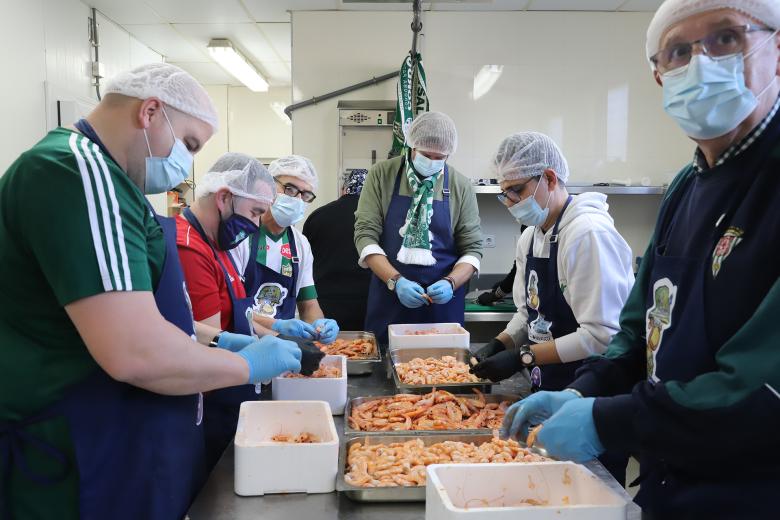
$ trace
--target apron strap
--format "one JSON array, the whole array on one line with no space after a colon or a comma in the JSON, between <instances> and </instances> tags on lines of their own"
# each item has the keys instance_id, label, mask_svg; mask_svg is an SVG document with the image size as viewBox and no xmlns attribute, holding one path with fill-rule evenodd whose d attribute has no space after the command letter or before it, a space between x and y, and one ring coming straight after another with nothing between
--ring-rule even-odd
<instances>
[{"instance_id":1,"label":"apron strap","mask_svg":"<svg viewBox=\"0 0 780 520\"><path fill-rule=\"evenodd\" d=\"M211 250L215 260L222 269L231 302L235 302L237 300L230 279L231 278L226 267L218 256L217 252L211 244L201 225L195 216L189 208L186 208L183 213L185 218L196 230ZM237 274L238 271L233 260L228 253L228 256L236 271Z\"/></svg>"},{"instance_id":2,"label":"apron strap","mask_svg":"<svg viewBox=\"0 0 780 520\"><path fill-rule=\"evenodd\" d=\"M288 228L288 243L290 247L291 257L292 273L292 277L293 283L292 288L297 295L298 275L300 267L300 260L297 254L297 246L295 238L294 233L291 228Z\"/></svg>"}]
</instances>

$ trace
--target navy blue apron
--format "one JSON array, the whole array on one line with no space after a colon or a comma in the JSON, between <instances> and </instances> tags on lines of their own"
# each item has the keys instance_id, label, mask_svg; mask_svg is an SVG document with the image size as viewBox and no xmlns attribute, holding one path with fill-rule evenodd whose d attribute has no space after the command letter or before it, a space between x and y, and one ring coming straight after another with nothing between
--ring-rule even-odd
<instances>
[{"instance_id":1,"label":"navy blue apron","mask_svg":"<svg viewBox=\"0 0 780 520\"><path fill-rule=\"evenodd\" d=\"M256 261L259 245L260 232L254 233L250 239L250 253L249 260L244 277L244 286L255 312L277 319L294 319L296 310L296 297L299 266L300 261L297 255L297 248L293 231L288 228L287 233L291 254L292 272L291 276L286 276Z\"/></svg>"},{"instance_id":2,"label":"navy blue apron","mask_svg":"<svg viewBox=\"0 0 780 520\"><path fill-rule=\"evenodd\" d=\"M538 258L533 256L535 232L532 236L529 250L526 256L525 279L526 294L527 326L529 340L534 343L543 343L575 332L579 325L560 288L557 265L558 245L558 231L562 216L573 198L569 196L554 226L550 240L549 258ZM551 391L563 390L575 379L575 370L581 366L581 361L543 365L533 370L532 380L536 389Z\"/></svg>"},{"instance_id":3,"label":"navy blue apron","mask_svg":"<svg viewBox=\"0 0 780 520\"><path fill-rule=\"evenodd\" d=\"M405 264L397 261L397 254L404 242L398 231L405 223L407 214L412 201L412 197L399 195L400 181L405 178L405 158L397 173L392 198L385 217L383 230L379 244L385 252L390 263L403 277L415 282L426 288L449 274L459 257L451 226L448 183L449 177L448 168L445 164L443 184L443 201L433 200L433 214L429 228L433 235L431 251L436 261L435 265L427 266ZM403 306L394 292L390 292L385 283L376 276L372 276L369 285L368 302L365 326L366 330L374 332L379 342L385 345L388 340L387 325L397 323L464 323L466 284L455 290L452 299L447 303L426 305L413 309Z\"/></svg>"},{"instance_id":4,"label":"navy blue apron","mask_svg":"<svg viewBox=\"0 0 780 520\"><path fill-rule=\"evenodd\" d=\"M170 396L160 395L115 380L99 368L92 375L68 389L60 401L36 417L23 421L24 425L51 419L66 419L73 446L76 468L63 467L62 478L68 470L78 472L79 514L81 519L154 519L165 520L182 518L205 479L203 430L199 427L202 416L201 395ZM154 298L163 317L194 338L194 325L176 245L176 229L174 220L154 215L163 230L166 246L166 256ZM29 443L54 459L66 460L59 451L24 432L20 427L15 435L1 436L12 441L10 449L19 456L21 445L13 445L14 441ZM23 458L12 459L27 477L43 485L57 480L29 474Z\"/></svg>"},{"instance_id":5,"label":"navy blue apron","mask_svg":"<svg viewBox=\"0 0 780 520\"><path fill-rule=\"evenodd\" d=\"M205 421L204 428L206 443L206 463L209 470L215 465L235 435L241 402L258 400L260 396L256 393L254 385L241 385L208 392L205 397L204 408ZM188 208L184 210L184 217L196 230L212 251L215 259L222 269L232 306L232 328L229 332L247 335L253 335L245 312L252 307L252 298L238 298L233 289L229 272L214 249L208 237L194 214ZM236 267L235 272L240 272Z\"/></svg>"}]
</instances>

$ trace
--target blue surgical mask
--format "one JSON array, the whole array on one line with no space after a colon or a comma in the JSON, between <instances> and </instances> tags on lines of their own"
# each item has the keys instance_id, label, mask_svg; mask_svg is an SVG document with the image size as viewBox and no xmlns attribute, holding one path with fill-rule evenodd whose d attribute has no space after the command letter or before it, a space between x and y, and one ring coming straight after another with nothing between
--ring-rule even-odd
<instances>
[{"instance_id":1,"label":"blue surgical mask","mask_svg":"<svg viewBox=\"0 0 780 520\"><path fill-rule=\"evenodd\" d=\"M244 240L259 230L259 226L251 220L241 215L237 214L234 208L232 214L223 220L220 212L220 220L217 237L217 244L220 250L226 251L235 248Z\"/></svg>"},{"instance_id":2,"label":"blue surgical mask","mask_svg":"<svg viewBox=\"0 0 780 520\"><path fill-rule=\"evenodd\" d=\"M298 197L292 197L281 193L276 195L276 199L271 207L271 214L278 225L282 227L289 227L299 222L304 218L306 207L306 203Z\"/></svg>"},{"instance_id":3,"label":"blue surgical mask","mask_svg":"<svg viewBox=\"0 0 780 520\"><path fill-rule=\"evenodd\" d=\"M149 154L146 160L146 172L144 194L151 194L164 193L181 184L189 175L193 162L193 157L181 139L176 138L175 134L164 108L162 110L174 139L174 143L168 157L153 157L146 129L143 130Z\"/></svg>"},{"instance_id":4,"label":"blue surgical mask","mask_svg":"<svg viewBox=\"0 0 780 520\"><path fill-rule=\"evenodd\" d=\"M745 85L744 70L744 61L767 42L753 48L744 58L741 53L714 59L702 54L693 55L688 65L663 75L664 110L672 117L688 136L697 139L712 139L723 135L733 130L751 114L758 104L757 96ZM759 97L771 86L774 80L774 75L772 81L760 92Z\"/></svg>"},{"instance_id":5,"label":"blue surgical mask","mask_svg":"<svg viewBox=\"0 0 780 520\"><path fill-rule=\"evenodd\" d=\"M549 203L551 192L548 195L547 201L543 210L535 199L535 195L541 182L538 182L534 192L532 195L507 208L510 213L521 225L532 226L538 226L545 222L549 214Z\"/></svg>"},{"instance_id":6,"label":"blue surgical mask","mask_svg":"<svg viewBox=\"0 0 780 520\"><path fill-rule=\"evenodd\" d=\"M429 177L439 172L444 168L445 160L434 160L427 157L418 151L417 151L413 160L413 166L415 171L423 177Z\"/></svg>"}]
</instances>

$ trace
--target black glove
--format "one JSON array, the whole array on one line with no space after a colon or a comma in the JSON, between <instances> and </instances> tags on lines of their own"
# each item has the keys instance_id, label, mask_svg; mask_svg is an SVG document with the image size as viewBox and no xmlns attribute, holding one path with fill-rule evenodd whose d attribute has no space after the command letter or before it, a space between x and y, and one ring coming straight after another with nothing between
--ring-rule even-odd
<instances>
[{"instance_id":1,"label":"black glove","mask_svg":"<svg viewBox=\"0 0 780 520\"><path fill-rule=\"evenodd\" d=\"M473 354L476 359L481 362L498 353L507 349L503 342L496 338L493 339Z\"/></svg>"},{"instance_id":2,"label":"black glove","mask_svg":"<svg viewBox=\"0 0 780 520\"><path fill-rule=\"evenodd\" d=\"M490 306L501 298L497 295L496 295L494 290L490 290L492 291L487 291L479 295L476 300L478 304L485 306Z\"/></svg>"},{"instance_id":3,"label":"black glove","mask_svg":"<svg viewBox=\"0 0 780 520\"><path fill-rule=\"evenodd\" d=\"M314 343L312 340L308 340L303 338L279 334L278 337L285 340L291 341L297 344L301 350L302 354L301 361L301 375L309 376L319 368L321 360L325 355Z\"/></svg>"},{"instance_id":4,"label":"black glove","mask_svg":"<svg viewBox=\"0 0 780 520\"><path fill-rule=\"evenodd\" d=\"M475 375L483 379L489 379L494 382L499 382L510 377L523 368L518 352L505 350L494 355L472 367L470 371Z\"/></svg>"}]
</instances>

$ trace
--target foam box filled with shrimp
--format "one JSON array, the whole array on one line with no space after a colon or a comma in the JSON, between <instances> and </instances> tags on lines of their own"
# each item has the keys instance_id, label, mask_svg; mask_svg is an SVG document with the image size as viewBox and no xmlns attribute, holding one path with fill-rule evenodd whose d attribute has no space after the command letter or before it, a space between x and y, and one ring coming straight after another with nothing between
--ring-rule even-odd
<instances>
[{"instance_id":1,"label":"foam box filled with shrimp","mask_svg":"<svg viewBox=\"0 0 780 520\"><path fill-rule=\"evenodd\" d=\"M592 520L625 520L627 512L627 500L611 489L585 467L571 462L551 462L488 464L435 464L427 467L425 520L444 520L476 518L494 520L514 519L519 518L534 520L561 519Z\"/></svg>"},{"instance_id":2,"label":"foam box filled with shrimp","mask_svg":"<svg viewBox=\"0 0 780 520\"><path fill-rule=\"evenodd\" d=\"M235 441L234 489L237 495L250 496L280 493L328 493L334 491L338 468L339 440L328 403L323 401L248 401L241 404Z\"/></svg>"},{"instance_id":3,"label":"foam box filled with shrimp","mask_svg":"<svg viewBox=\"0 0 780 520\"><path fill-rule=\"evenodd\" d=\"M328 402L333 415L343 415L347 400L347 357L326 355L320 363L320 368L310 377L295 375L284 375L274 378L272 382L272 400L277 401L291 401L320 400Z\"/></svg>"},{"instance_id":4,"label":"foam box filled with shrimp","mask_svg":"<svg viewBox=\"0 0 780 520\"><path fill-rule=\"evenodd\" d=\"M439 347L448 348L456 347L469 348L470 344L470 334L458 323L429 323L425 324L394 324L388 325L388 342L390 350L409 348L435 348Z\"/></svg>"}]
</instances>

